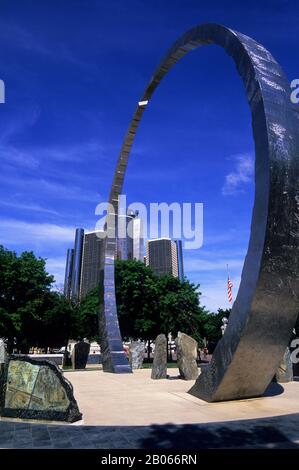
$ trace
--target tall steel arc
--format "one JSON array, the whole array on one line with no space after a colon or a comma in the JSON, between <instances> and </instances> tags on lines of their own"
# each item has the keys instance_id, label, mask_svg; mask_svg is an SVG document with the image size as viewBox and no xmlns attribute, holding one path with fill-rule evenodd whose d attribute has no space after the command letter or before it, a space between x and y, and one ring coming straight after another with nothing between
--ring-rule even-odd
<instances>
[{"instance_id":1,"label":"tall steel arc","mask_svg":"<svg viewBox=\"0 0 299 470\"><path fill-rule=\"evenodd\" d=\"M139 123L147 104L156 88L172 66L188 52L202 45L215 44L221 46L233 59L244 84L249 105L251 110L256 159L255 166L255 197L248 250L244 263L239 291L231 313L229 324L224 336L217 346L211 364L200 376L189 392L208 401L216 401L259 396L263 393L271 380L287 346L299 309L299 189L297 184L299 177L299 150L298 119L290 100L290 86L282 69L267 50L253 39L220 25L205 24L194 27L176 41L156 70L138 104L121 149L114 177L109 200L112 208L107 213L107 233L111 237L107 239L102 274L102 308L100 317L104 370L117 371L131 371L122 352L121 339L118 326L114 284L114 260L116 241L113 232L117 216L117 202L122 188L129 155Z\"/></svg>"}]
</instances>

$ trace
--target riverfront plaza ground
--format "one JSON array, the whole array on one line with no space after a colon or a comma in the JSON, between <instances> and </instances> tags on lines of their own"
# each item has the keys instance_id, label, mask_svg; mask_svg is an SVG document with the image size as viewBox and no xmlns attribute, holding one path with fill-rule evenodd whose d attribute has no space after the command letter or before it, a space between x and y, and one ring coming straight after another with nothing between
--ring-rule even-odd
<instances>
[{"instance_id":1,"label":"riverfront plaza ground","mask_svg":"<svg viewBox=\"0 0 299 470\"><path fill-rule=\"evenodd\" d=\"M255 399L210 404L187 394L194 381L185 381L177 379L178 369L169 369L169 380L150 380L150 369L142 369L130 374L122 375L110 374L97 370L75 371L65 372L65 376L71 381L80 410L83 414L83 420L73 424L46 423L31 421L0 419L0 448L157 448L229 448L233 447L272 448L299 448L299 382L293 382L281 385L273 384L266 397Z\"/></svg>"}]
</instances>

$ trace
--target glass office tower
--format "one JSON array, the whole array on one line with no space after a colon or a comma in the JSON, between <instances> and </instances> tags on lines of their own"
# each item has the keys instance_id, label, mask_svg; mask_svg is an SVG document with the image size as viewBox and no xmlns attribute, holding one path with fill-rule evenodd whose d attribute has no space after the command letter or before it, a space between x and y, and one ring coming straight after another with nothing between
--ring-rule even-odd
<instances>
[{"instance_id":1,"label":"glass office tower","mask_svg":"<svg viewBox=\"0 0 299 470\"><path fill-rule=\"evenodd\" d=\"M85 297L87 293L99 285L101 260L104 253L104 238L97 235L103 234L103 231L95 231L93 232L85 233L84 237L82 258L81 271L80 294L80 301Z\"/></svg>"},{"instance_id":2,"label":"glass office tower","mask_svg":"<svg viewBox=\"0 0 299 470\"><path fill-rule=\"evenodd\" d=\"M74 252L72 271L71 292L71 296L72 300L77 301L79 300L80 288L81 269L82 255L83 244L84 234L84 230L81 228L76 228Z\"/></svg>"},{"instance_id":3,"label":"glass office tower","mask_svg":"<svg viewBox=\"0 0 299 470\"><path fill-rule=\"evenodd\" d=\"M116 258L122 260L126 260L135 259L143 262L144 245L143 232L143 227L142 220L138 216L138 211L134 211L128 210L126 215L119 214L118 219L118 233L116 253Z\"/></svg>"},{"instance_id":4,"label":"glass office tower","mask_svg":"<svg viewBox=\"0 0 299 470\"><path fill-rule=\"evenodd\" d=\"M65 273L64 290L64 294L67 299L71 299L71 291L72 273L73 265L74 253L74 249L68 249L67 252L66 266Z\"/></svg>"},{"instance_id":5,"label":"glass office tower","mask_svg":"<svg viewBox=\"0 0 299 470\"><path fill-rule=\"evenodd\" d=\"M104 241L103 236L96 236L104 231L96 231L85 233L82 228L76 228L74 248L67 250L67 254L64 289L64 294L66 298L78 301L84 298L88 292L98 285L100 272L101 260L104 250ZM143 246L144 246L142 221L138 217L138 212L129 211L124 215L119 215L118 224L122 224L122 230L121 237L117 239L116 255L117 259L126 260L134 259L143 261Z\"/></svg>"},{"instance_id":6,"label":"glass office tower","mask_svg":"<svg viewBox=\"0 0 299 470\"><path fill-rule=\"evenodd\" d=\"M178 272L178 276L182 281L184 278L184 271L183 260L183 256L182 241L180 240L175 240L176 247L177 253L177 258Z\"/></svg>"},{"instance_id":7,"label":"glass office tower","mask_svg":"<svg viewBox=\"0 0 299 470\"><path fill-rule=\"evenodd\" d=\"M133 220L133 257L135 260L143 262L144 256L144 244L143 225L143 221L138 216L138 212L137 212Z\"/></svg>"},{"instance_id":8,"label":"glass office tower","mask_svg":"<svg viewBox=\"0 0 299 470\"><path fill-rule=\"evenodd\" d=\"M178 278L183 279L184 275L183 270L183 265L182 244L181 240L176 240L174 241L169 238L158 238L160 239L148 240L147 244L146 263L153 270L156 275L160 276L170 274L175 277L180 277Z\"/></svg>"}]
</instances>

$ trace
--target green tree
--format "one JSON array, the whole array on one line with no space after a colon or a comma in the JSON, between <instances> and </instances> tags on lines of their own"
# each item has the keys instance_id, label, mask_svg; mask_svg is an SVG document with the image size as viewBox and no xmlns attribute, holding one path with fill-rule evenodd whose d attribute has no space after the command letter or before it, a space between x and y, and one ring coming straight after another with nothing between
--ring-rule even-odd
<instances>
[{"instance_id":1,"label":"green tree","mask_svg":"<svg viewBox=\"0 0 299 470\"><path fill-rule=\"evenodd\" d=\"M157 278L149 267L145 266L142 262L129 260L131 261L116 261L115 266L115 280L119 322L123 339L137 339L148 340L152 339L161 332L159 322L159 308L160 294Z\"/></svg>"},{"instance_id":2,"label":"green tree","mask_svg":"<svg viewBox=\"0 0 299 470\"><path fill-rule=\"evenodd\" d=\"M95 341L99 342L98 322L99 302L99 290L97 286L87 294L85 298L81 302L79 308L79 315L78 320L79 326L77 331L79 339L87 338L91 341Z\"/></svg>"},{"instance_id":3,"label":"green tree","mask_svg":"<svg viewBox=\"0 0 299 470\"><path fill-rule=\"evenodd\" d=\"M44 314L41 320L42 324L41 329L43 333L37 340L36 344L41 347L45 348L49 347L56 348L64 345L66 349L69 339L81 339L80 335L81 329L81 324L78 304L66 299L63 295L57 292L50 292L47 296L46 303L44 307Z\"/></svg>"},{"instance_id":4,"label":"green tree","mask_svg":"<svg viewBox=\"0 0 299 470\"><path fill-rule=\"evenodd\" d=\"M31 346L48 347L59 347L66 344L70 338L77 339L87 338L98 341L98 322L99 300L98 288L91 291L79 305L73 303L57 292L50 291L55 278L46 272L44 259L38 258L31 252L24 252L19 256L0 245L0 335L8 339L9 352L15 347L25 354ZM229 316L230 310L220 310L215 314L208 313L200 304L200 293L197 286L186 280L182 281L171 276L156 277L150 268L138 261L116 261L115 268L116 295L121 333L124 339L141 339L147 341L154 339L159 333L172 333L175 337L179 330L189 334L201 344L205 336L211 345L221 339L222 316Z\"/></svg>"},{"instance_id":5,"label":"green tree","mask_svg":"<svg viewBox=\"0 0 299 470\"><path fill-rule=\"evenodd\" d=\"M210 349L212 352L216 345L222 336L221 326L223 325L222 320L224 317L229 318L230 313L232 309L218 309L217 313L208 313L210 312L205 313L202 319L203 323L204 334L210 346Z\"/></svg>"},{"instance_id":6,"label":"green tree","mask_svg":"<svg viewBox=\"0 0 299 470\"><path fill-rule=\"evenodd\" d=\"M45 260L40 258L36 258L33 252L25 252L18 256L12 251L7 250L2 246L0 246L0 334L8 339L8 347L10 351L13 349L14 345L23 352L28 352L30 345L39 337L39 329L41 325L41 318L45 310L46 299L49 294L54 278L45 271Z\"/></svg>"},{"instance_id":7,"label":"green tree","mask_svg":"<svg viewBox=\"0 0 299 470\"><path fill-rule=\"evenodd\" d=\"M158 323L158 290L156 282L156 278L151 270L142 263L137 261L115 261L115 279L118 316L122 338L126 340L131 339L141 339L146 340L154 338L160 331ZM95 288L87 294L80 304L80 333L82 337L98 340L99 289Z\"/></svg>"},{"instance_id":8,"label":"green tree","mask_svg":"<svg viewBox=\"0 0 299 470\"><path fill-rule=\"evenodd\" d=\"M66 300L64 296L57 292L51 291L54 278L45 271L45 259L38 258L31 252L24 252L19 256L14 252L0 246L0 335L8 339L8 348L11 353L14 348L23 353L28 353L30 347L36 346L44 348L51 347L60 347L66 344L71 337L77 339L80 329L79 307Z\"/></svg>"},{"instance_id":9,"label":"green tree","mask_svg":"<svg viewBox=\"0 0 299 470\"><path fill-rule=\"evenodd\" d=\"M157 277L150 268L137 261L115 261L115 284L120 328L123 339L141 339L145 341L153 340L160 333L172 333L175 337L180 330L188 334L201 343L205 334L204 325L206 310L199 304L200 294L197 286L186 280L182 281L171 276ZM98 297L98 289L94 289L85 297L80 306L81 325L86 337L94 337L97 333L97 313L99 308Z\"/></svg>"},{"instance_id":10,"label":"green tree","mask_svg":"<svg viewBox=\"0 0 299 470\"><path fill-rule=\"evenodd\" d=\"M186 279L182 281L169 275L160 277L157 281L159 289L159 300L160 322L161 332L167 335L169 332L176 337L179 330L191 336L201 344L203 339L204 332L203 323L203 317L207 312L204 307L200 305L200 295L199 286L192 283Z\"/></svg>"}]
</instances>

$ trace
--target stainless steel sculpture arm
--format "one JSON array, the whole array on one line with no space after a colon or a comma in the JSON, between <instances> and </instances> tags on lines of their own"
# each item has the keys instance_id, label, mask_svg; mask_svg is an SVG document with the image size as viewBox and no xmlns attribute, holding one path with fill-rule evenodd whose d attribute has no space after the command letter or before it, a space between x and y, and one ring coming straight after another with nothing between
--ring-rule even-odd
<instances>
[{"instance_id":1,"label":"stainless steel sculpture arm","mask_svg":"<svg viewBox=\"0 0 299 470\"><path fill-rule=\"evenodd\" d=\"M182 36L171 48L156 70L139 102L122 146L110 194L110 202L114 208L107 215L107 233L113 236L107 239L102 275L102 308L100 316L100 326L104 356L104 370L117 371L130 371L124 356L118 369L117 361L121 356L120 346L121 340L118 326L114 284L114 261L116 240L112 232L117 214L117 202L122 188L129 155L140 120L148 102L157 86L173 65L191 50L203 45L214 44L221 46L233 59L244 84L249 105L251 110L256 159L255 168L255 199L252 217L250 241L242 273L241 283L225 334L215 350L212 362L189 392L208 401L216 401L257 396L262 394L271 380L287 346L298 313L299 275L298 239L299 229L299 194L298 190L299 168L299 149L298 120L290 101L290 86L282 69L267 50L251 38L220 25L204 24L193 28Z\"/></svg>"}]
</instances>

